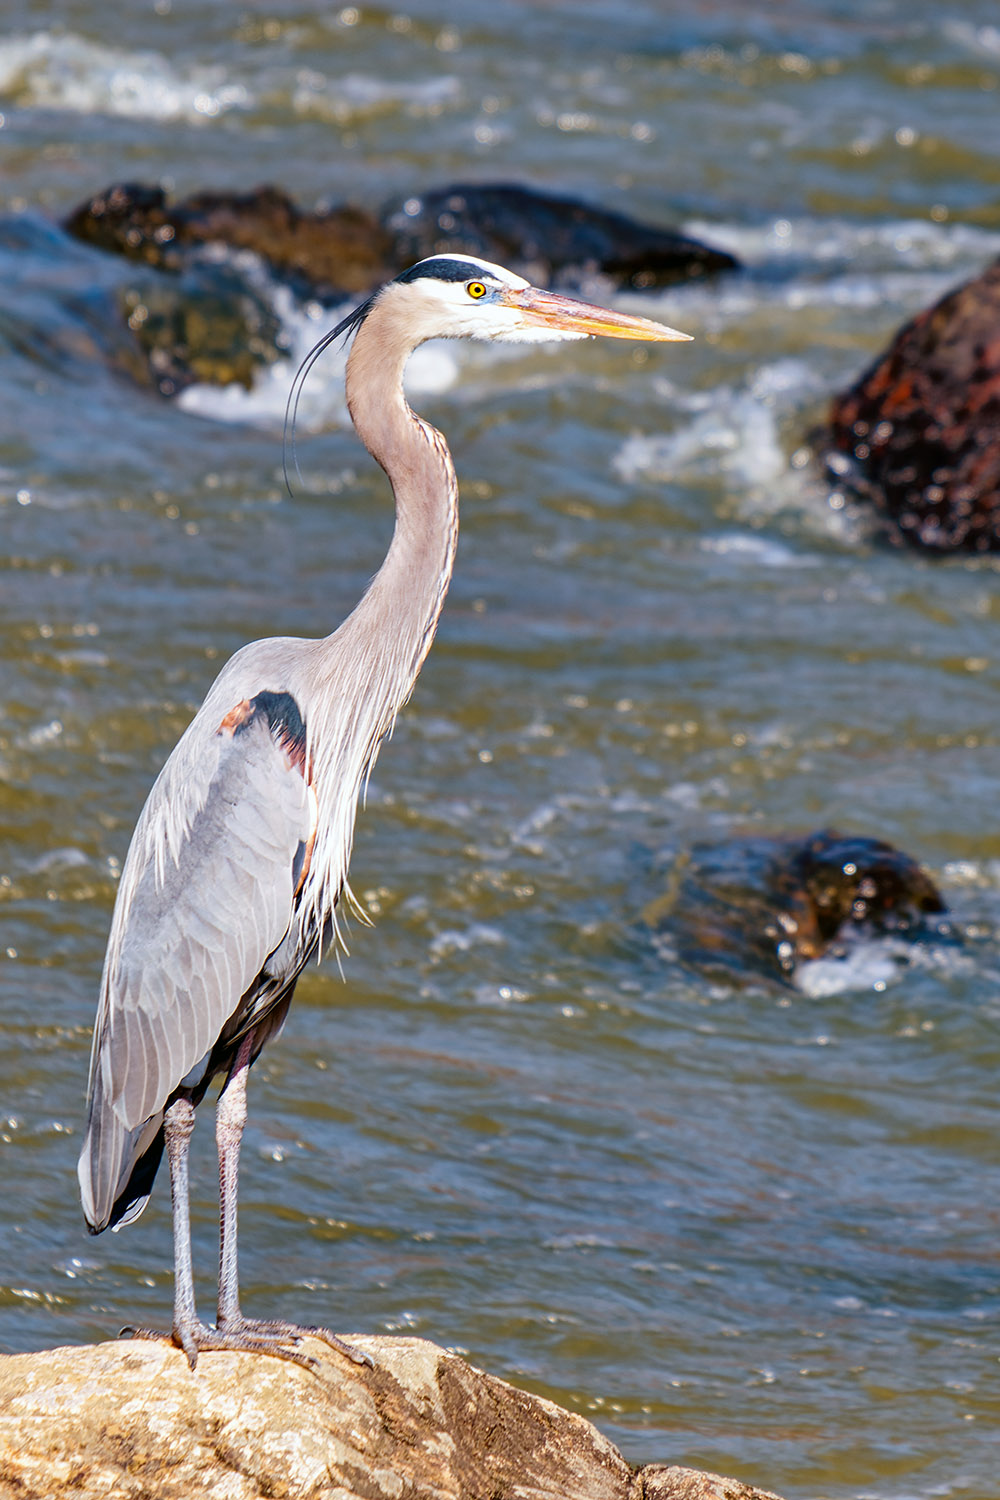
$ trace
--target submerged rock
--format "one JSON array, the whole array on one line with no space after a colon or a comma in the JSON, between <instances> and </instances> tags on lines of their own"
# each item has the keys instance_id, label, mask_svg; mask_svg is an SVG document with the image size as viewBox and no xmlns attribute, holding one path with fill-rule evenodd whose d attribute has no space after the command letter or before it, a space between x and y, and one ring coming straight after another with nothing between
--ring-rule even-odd
<instances>
[{"instance_id":1,"label":"submerged rock","mask_svg":"<svg viewBox=\"0 0 1000 1500\"><path fill-rule=\"evenodd\" d=\"M832 473L858 495L873 502L892 540L936 552L954 551L989 552L1000 550L1000 261L905 324L888 347L851 388L835 399L831 412L826 461Z\"/></svg>"},{"instance_id":2,"label":"submerged rock","mask_svg":"<svg viewBox=\"0 0 1000 1500\"><path fill-rule=\"evenodd\" d=\"M400 266L436 253L459 252L484 257L543 283L576 279L597 272L638 289L661 286L737 268L735 257L668 229L641 223L625 215L570 198L510 184L461 184L429 191L387 208L384 221L393 233Z\"/></svg>"},{"instance_id":3,"label":"submerged rock","mask_svg":"<svg viewBox=\"0 0 1000 1500\"><path fill-rule=\"evenodd\" d=\"M163 395L174 395L196 381L222 385L239 384L250 390L259 367L275 362L284 351L281 324L268 301L228 264L194 265L177 279L146 277L122 290L119 301L123 317L134 338L148 378Z\"/></svg>"},{"instance_id":4,"label":"submerged rock","mask_svg":"<svg viewBox=\"0 0 1000 1500\"><path fill-rule=\"evenodd\" d=\"M208 262L192 265L178 276L162 276L152 269L139 267L115 288L102 288L74 295L68 303L77 328L87 330L89 359L102 359L109 367L142 385L150 385L168 397L199 381L250 388L259 369L285 353L285 334L269 300L231 265Z\"/></svg>"},{"instance_id":5,"label":"submerged rock","mask_svg":"<svg viewBox=\"0 0 1000 1500\"><path fill-rule=\"evenodd\" d=\"M371 1369L351 1364L317 1342L308 1347L322 1362L316 1374L266 1355L204 1353L192 1373L182 1353L167 1343L131 1341L5 1357L0 1362L0 1497L46 1496L46 1500L102 1500L109 1495L147 1500L257 1500L265 1494L299 1500L501 1500L778 1500L772 1495L735 1480L678 1467L652 1464L637 1470L586 1420L478 1370L456 1356L418 1338L351 1338L372 1357Z\"/></svg>"},{"instance_id":6,"label":"submerged rock","mask_svg":"<svg viewBox=\"0 0 1000 1500\"><path fill-rule=\"evenodd\" d=\"M698 845L672 865L669 891L646 906L644 921L654 933L668 938L681 961L703 969L724 969L730 974L750 971L788 982L802 963L828 955L835 946L865 937L890 935L913 940L931 933L939 937L942 925L927 921L947 911L939 892L925 871L907 854L880 840L823 830L806 837L744 837L713 845Z\"/></svg>"}]
</instances>

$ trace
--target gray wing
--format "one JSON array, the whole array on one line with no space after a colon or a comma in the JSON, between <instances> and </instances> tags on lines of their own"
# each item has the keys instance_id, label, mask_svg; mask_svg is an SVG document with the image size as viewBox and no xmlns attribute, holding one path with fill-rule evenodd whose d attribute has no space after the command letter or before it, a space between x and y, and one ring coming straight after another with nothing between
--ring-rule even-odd
<instances>
[{"instance_id":1,"label":"gray wing","mask_svg":"<svg viewBox=\"0 0 1000 1500\"><path fill-rule=\"evenodd\" d=\"M91 1063L88 1127L80 1162L80 1179L86 1217L94 1229L104 1227L137 1159L157 1136L164 1106L171 1093L203 1064L227 1022L289 929L299 873L314 833L314 803L306 777L305 728L289 693L264 693L235 705L219 722L207 703L176 748L151 793L135 831L118 894L107 953Z\"/></svg>"}]
</instances>

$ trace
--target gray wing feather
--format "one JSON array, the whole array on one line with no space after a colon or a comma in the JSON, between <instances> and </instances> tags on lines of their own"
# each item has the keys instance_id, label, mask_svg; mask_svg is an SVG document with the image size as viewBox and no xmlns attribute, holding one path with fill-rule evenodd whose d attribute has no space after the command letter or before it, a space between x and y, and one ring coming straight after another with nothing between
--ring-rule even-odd
<instances>
[{"instance_id":1,"label":"gray wing feather","mask_svg":"<svg viewBox=\"0 0 1000 1500\"><path fill-rule=\"evenodd\" d=\"M170 1094L205 1059L245 993L289 928L293 907L293 867L298 848L312 833L309 790L300 768L290 761L260 713L235 734L219 733L203 709L176 748L151 793L135 831L118 894L105 967L91 1063L90 1112L80 1171L87 1219L95 1226L105 1224L153 1118L161 1113Z\"/></svg>"}]
</instances>

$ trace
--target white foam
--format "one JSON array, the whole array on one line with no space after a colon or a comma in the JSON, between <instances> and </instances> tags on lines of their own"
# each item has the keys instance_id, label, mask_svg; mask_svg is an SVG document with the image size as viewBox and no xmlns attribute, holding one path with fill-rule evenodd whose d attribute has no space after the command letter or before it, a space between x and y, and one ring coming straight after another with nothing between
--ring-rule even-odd
<instances>
[{"instance_id":1,"label":"white foam","mask_svg":"<svg viewBox=\"0 0 1000 1500\"><path fill-rule=\"evenodd\" d=\"M251 102L245 85L231 80L222 66L195 67L185 74L177 72L163 56L153 51L129 51L93 42L72 32L56 35L39 31L32 36L0 38L0 96L12 97L19 103L54 110L168 120L179 119L209 119Z\"/></svg>"},{"instance_id":2,"label":"white foam","mask_svg":"<svg viewBox=\"0 0 1000 1500\"><path fill-rule=\"evenodd\" d=\"M818 558L804 557L784 544L772 538L753 532L726 532L702 538L699 542L699 547L702 551L743 561L754 568L764 567L779 568L804 565L813 566L818 565Z\"/></svg>"},{"instance_id":3,"label":"white foam","mask_svg":"<svg viewBox=\"0 0 1000 1500\"><path fill-rule=\"evenodd\" d=\"M284 287L267 291L281 320L290 356L260 370L250 391L237 383L222 387L205 383L194 384L181 393L176 403L190 413L213 420L245 423L269 429L283 428L287 401L296 371L327 328L334 326L352 305L330 310L313 303L303 308ZM296 431L307 432L350 426L344 394L344 376L349 345L339 343L325 351L304 382L297 411ZM459 358L454 345L444 341L432 341L417 349L407 365L406 390L416 396L441 393L453 386L459 374Z\"/></svg>"},{"instance_id":4,"label":"white foam","mask_svg":"<svg viewBox=\"0 0 1000 1500\"><path fill-rule=\"evenodd\" d=\"M340 124L354 122L402 106L411 116L434 115L459 102L463 96L459 79L449 74L419 80L380 78L354 73L332 78L308 70L297 74L297 84L292 100L294 110L301 115L316 117Z\"/></svg>"},{"instance_id":5,"label":"white foam","mask_svg":"<svg viewBox=\"0 0 1000 1500\"><path fill-rule=\"evenodd\" d=\"M1000 58L1000 28L994 25L977 26L973 22L965 20L945 20L942 25L942 31L945 37L970 51L975 55L995 59Z\"/></svg>"},{"instance_id":6,"label":"white foam","mask_svg":"<svg viewBox=\"0 0 1000 1500\"><path fill-rule=\"evenodd\" d=\"M875 939L854 944L842 956L818 958L798 965L793 975L795 987L810 998L823 998L854 990L882 990L899 978L901 971L901 959L908 949L897 940L887 939Z\"/></svg>"},{"instance_id":7,"label":"white foam","mask_svg":"<svg viewBox=\"0 0 1000 1500\"><path fill-rule=\"evenodd\" d=\"M640 477L656 481L695 478L723 472L729 483L745 488L771 485L787 473L788 461L779 438L778 415L783 411L793 411L817 384L817 376L800 360L787 360L757 369L745 387L717 386L711 393L683 392L663 382L660 388L674 411L687 412L693 419L669 433L653 435L631 434L612 461L615 472L628 483Z\"/></svg>"},{"instance_id":8,"label":"white foam","mask_svg":"<svg viewBox=\"0 0 1000 1500\"><path fill-rule=\"evenodd\" d=\"M434 937L429 946L429 951L434 958L441 958L456 953L465 953L478 946L505 946L506 940L501 930L487 924L475 923L464 929L447 929L440 932Z\"/></svg>"},{"instance_id":9,"label":"white foam","mask_svg":"<svg viewBox=\"0 0 1000 1500\"><path fill-rule=\"evenodd\" d=\"M904 266L919 269L944 269L977 265L1000 252L1000 233L972 225L943 223L927 219L907 219L870 223L837 218L779 218L754 225L690 220L683 225L684 233L731 252L747 267L772 266L783 261L826 268L839 261L846 267L874 271L890 271Z\"/></svg>"},{"instance_id":10,"label":"white foam","mask_svg":"<svg viewBox=\"0 0 1000 1500\"><path fill-rule=\"evenodd\" d=\"M90 865L91 861L84 851L74 846L68 846L51 849L28 863L28 871L33 874L44 873L54 869L67 869L81 867Z\"/></svg>"},{"instance_id":11,"label":"white foam","mask_svg":"<svg viewBox=\"0 0 1000 1500\"><path fill-rule=\"evenodd\" d=\"M622 303L674 323L685 320L722 336L748 319L790 316L815 308L822 319L831 305L856 309L861 317L871 308L924 306L953 284L955 265L1000 251L1000 235L968 228L911 221L873 227L805 220L793 223L789 236L807 263L784 280L737 277L642 298L627 294ZM787 507L801 509L806 478L789 461L781 434L795 428L805 408L822 400L841 373L818 360L788 357L759 365L740 385L713 384L712 389L687 389L661 377L651 384L669 410L669 431L638 432L626 439L612 463L621 481L696 481L721 475L730 491L742 496L741 512L764 520ZM289 357L259 371L253 388L195 385L178 397L182 408L208 419L280 428L294 371L321 335L345 311L302 305L260 271L252 280L279 313ZM490 390L498 378L498 367L524 358L515 346L473 347L441 340L418 349L407 369L407 388L418 397L453 389L463 371L466 394L471 373L478 389ZM346 350L331 347L311 372L300 399L297 427L301 432L349 424L342 394ZM724 244L728 238L743 257L755 244L762 261L775 262L774 230L697 226L705 237ZM514 375L519 387L548 384L541 365ZM828 511L820 495L823 530L844 530L848 519ZM832 263L839 257L846 263L841 274Z\"/></svg>"}]
</instances>

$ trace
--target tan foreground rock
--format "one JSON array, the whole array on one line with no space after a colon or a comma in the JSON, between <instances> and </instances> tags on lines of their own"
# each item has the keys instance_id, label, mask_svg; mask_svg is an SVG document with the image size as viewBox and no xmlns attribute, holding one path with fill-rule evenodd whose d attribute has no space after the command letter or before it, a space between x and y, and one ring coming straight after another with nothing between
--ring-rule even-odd
<instances>
[{"instance_id":1,"label":"tan foreground rock","mask_svg":"<svg viewBox=\"0 0 1000 1500\"><path fill-rule=\"evenodd\" d=\"M205 1353L192 1373L181 1352L163 1342L125 1341L0 1357L0 1498L56 1500L260 1500L269 1496L292 1500L777 1500L743 1483L679 1467L648 1465L636 1471L588 1421L488 1375L423 1339L358 1337L351 1341L372 1356L374 1368L352 1365L314 1341L308 1346L323 1362L318 1375L270 1356Z\"/></svg>"}]
</instances>

